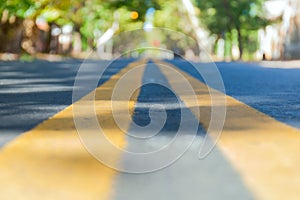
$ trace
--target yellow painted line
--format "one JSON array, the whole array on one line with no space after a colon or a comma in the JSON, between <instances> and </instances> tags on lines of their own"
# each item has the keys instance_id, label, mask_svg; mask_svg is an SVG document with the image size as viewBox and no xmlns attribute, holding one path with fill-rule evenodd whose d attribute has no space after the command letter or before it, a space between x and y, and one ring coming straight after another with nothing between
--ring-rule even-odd
<instances>
[{"instance_id":1,"label":"yellow painted line","mask_svg":"<svg viewBox=\"0 0 300 200\"><path fill-rule=\"evenodd\" d=\"M229 96L226 96L227 106L227 114L223 130L217 145L239 173L247 186L253 193L256 199L271 200L280 200L284 199L295 200L299 200L300 196L300 131L276 120L260 112ZM171 70L167 70L163 65L175 68L188 80L196 92L200 109L200 123L207 129L210 123L211 111L211 99L208 92L208 86L199 81L176 67L166 62L156 61L163 73L167 78L171 86L178 84L178 80L174 79L175 75ZM180 97L188 107L193 108L188 96L182 95ZM215 95L225 95L213 89ZM227 184L225 179L223 184Z\"/></svg>"},{"instance_id":2,"label":"yellow painted line","mask_svg":"<svg viewBox=\"0 0 300 200\"><path fill-rule=\"evenodd\" d=\"M102 164L91 156L85 149L81 143L76 131L73 116L73 104L40 125L15 139L0 151L0 200L64 200L68 199L75 200L103 200L110 199L113 190L112 186L113 180L117 172L114 170ZM112 76L108 81L96 89L95 106L98 119L106 134L113 142L121 147L125 147L126 143L124 133L116 127L113 121L111 110L105 109L101 109L104 107L97 107L97 104L108 104L114 85L120 77L131 69L146 62L142 61L132 63L117 74ZM132 114L139 91L136 91L133 95L130 103L123 104ZM136 83L140 83L142 78L142 70L136 78ZM121 155L115 155L114 160L118 161ZM86 97L75 103L80 103L86 99ZM85 117L84 111L81 116ZM93 92L86 96L94 94Z\"/></svg>"}]
</instances>

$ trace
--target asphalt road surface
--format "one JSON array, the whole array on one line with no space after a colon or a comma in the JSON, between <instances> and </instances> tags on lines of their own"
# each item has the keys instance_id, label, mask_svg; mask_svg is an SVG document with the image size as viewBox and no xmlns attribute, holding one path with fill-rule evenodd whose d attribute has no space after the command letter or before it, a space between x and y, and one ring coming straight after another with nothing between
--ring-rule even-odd
<instances>
[{"instance_id":1,"label":"asphalt road surface","mask_svg":"<svg viewBox=\"0 0 300 200\"><path fill-rule=\"evenodd\" d=\"M255 108L260 111L277 119L278 120L298 128L300 128L300 68L300 64L296 67L294 63L294 68L287 68L288 63L279 65L274 63L274 69L270 63L268 69L267 67L263 67L256 64L240 63L238 62L232 63L221 62L216 64L221 74L225 86L226 94L231 96ZM171 62L191 75L203 81L201 77L192 67L188 67L188 64L184 64L179 60Z\"/></svg>"},{"instance_id":2,"label":"asphalt road surface","mask_svg":"<svg viewBox=\"0 0 300 200\"><path fill-rule=\"evenodd\" d=\"M299 170L300 86L300 69L267 68L247 63L216 63L224 83L226 95L216 91L217 96L225 96L227 103L227 115L221 137L217 138L214 129L209 129L211 110L211 105L207 91L207 87L215 87L206 83L189 62L180 59L165 61L119 59L111 63L102 61L85 61L86 70L79 79L88 85L89 81L97 79L96 71L110 64L94 88L90 88L76 96L76 103L72 103L72 95L76 75L80 68L82 62L77 60L58 62L35 61L30 63L14 62L0 62L0 138L2 149L0 155L0 199L115 199L119 200L156 199L281 199L296 199L300 196ZM124 152L115 151L93 134L99 128L93 124L93 118L90 113L95 114L106 137ZM203 160L198 159L200 146L204 142L212 143L219 138L217 144ZM177 79L174 70L180 73L191 85L200 104L196 105L181 79ZM123 89L119 91L120 96L111 102L115 84L129 73L134 73L122 85ZM112 105L115 105L123 130L113 120ZM136 87L129 102L125 98L130 86ZM86 128L86 136L80 135L79 124ZM78 109L77 119L83 120L74 124L74 112ZM200 108L200 116L195 112L195 107ZM156 154L158 150L170 148L164 152ZM91 107L91 99L94 99L95 107ZM125 117L128 109L131 117ZM210 65L200 64L205 69ZM92 150L99 150L100 154L96 153ZM138 157L135 154L146 154ZM81 138L80 142L77 132Z\"/></svg>"},{"instance_id":3,"label":"asphalt road surface","mask_svg":"<svg viewBox=\"0 0 300 200\"><path fill-rule=\"evenodd\" d=\"M72 92L75 78L82 61L78 60L71 60L63 62L49 62L45 61L23 62L0 62L0 117L1 121L0 126L1 133L0 142L0 147L18 135L32 128L72 103ZM270 116L278 120L298 128L300 128L300 68L294 68L290 69L282 68L266 68L254 64L240 63L216 63L221 74L224 82L226 93ZM117 60L112 63L105 73L106 75L100 80L99 85L108 79L111 75L116 73L133 60ZM170 62L198 79L203 81L200 75L191 66L191 64L181 60L175 60ZM91 64L91 69L90 73L86 73L86 79L93 78L93 69L99 62L91 61L87 61Z\"/></svg>"},{"instance_id":4,"label":"asphalt road surface","mask_svg":"<svg viewBox=\"0 0 300 200\"><path fill-rule=\"evenodd\" d=\"M30 129L63 109L72 103L72 94L74 82L77 72L82 62L77 60L70 60L63 62L49 62L45 61L23 62L0 62L0 117L1 121L0 128L1 132L0 141L0 146L2 146L8 141L9 141L18 135ZM113 62L99 81L99 85L106 81L111 75L117 73L121 68L126 66L131 60L118 60ZM99 62L87 61L86 65L90 65L90 71L85 73L84 79L89 80L95 77L94 72ZM104 66L110 63L102 62L100 63Z\"/></svg>"}]
</instances>

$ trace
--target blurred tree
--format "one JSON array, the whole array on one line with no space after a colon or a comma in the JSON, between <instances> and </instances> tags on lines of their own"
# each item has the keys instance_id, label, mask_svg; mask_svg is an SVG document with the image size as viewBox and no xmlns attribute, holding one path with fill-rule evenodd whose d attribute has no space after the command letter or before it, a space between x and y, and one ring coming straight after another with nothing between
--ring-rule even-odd
<instances>
[{"instance_id":1,"label":"blurred tree","mask_svg":"<svg viewBox=\"0 0 300 200\"><path fill-rule=\"evenodd\" d=\"M179 19L182 17L183 17L182 11L180 10L180 6L178 6L178 2L180 3L178 0L177 4L176 1L172 0L160 0L158 2L160 6L158 10L155 12L155 16L154 25L158 27L162 27L167 28L174 30L180 30L185 27L180 25L183 25L181 24L180 24L182 20Z\"/></svg>"},{"instance_id":2,"label":"blurred tree","mask_svg":"<svg viewBox=\"0 0 300 200\"><path fill-rule=\"evenodd\" d=\"M232 33L235 29L237 33L238 43L240 54L240 58L242 57L244 48L247 48L247 44L249 36L251 31L259 29L266 26L268 22L264 17L262 13L262 8L264 0L212 0L208 1L196 0L196 5L201 9L200 17L202 21L212 33L218 35L218 37L224 37L225 33Z\"/></svg>"},{"instance_id":3,"label":"blurred tree","mask_svg":"<svg viewBox=\"0 0 300 200\"><path fill-rule=\"evenodd\" d=\"M19 45L19 50L17 49L12 50L12 52L19 52L22 46L23 49L29 53L33 53L37 50L42 51L49 52L49 46L51 38L51 24L57 23L60 24L64 24L71 21L70 16L66 13L70 13L72 7L80 2L79 0L56 1L44 0L1 0L0 15L2 18L0 26L1 26L1 30L6 29L12 34L7 35L7 32L1 32L0 35L1 38L7 38L8 40L3 41L17 40L17 41L21 40L22 41ZM21 34L14 34L20 31L15 29L13 24L18 22L20 24L19 29L23 29ZM8 43L1 44L2 47L11 46L13 45L10 42ZM12 18L16 18L15 22L10 20L5 20L5 18L11 19ZM8 48L0 48L1 50L5 50ZM41 45L45 47L38 48L37 46L41 46ZM39 41L42 39L44 41Z\"/></svg>"},{"instance_id":4,"label":"blurred tree","mask_svg":"<svg viewBox=\"0 0 300 200\"><path fill-rule=\"evenodd\" d=\"M49 49L51 38L51 28L53 24L62 27L63 25L70 24L74 27L74 31L79 32L88 46L93 47L95 38L104 33L107 29L111 27L114 20L114 13L118 11L120 28L119 31L123 31L138 28L142 28L143 22L143 11L147 10L147 7L152 5L151 1L147 2L136 1L118 1L110 2L102 0L66 0L62 1L42 0L0 0L0 6L1 30L6 30L5 32L1 31L0 34L0 38L7 42L7 37L11 37L11 41L15 40L15 37L21 37L25 35L19 32L21 31L16 32L15 25L12 25L10 18L16 18L19 26L23 33L25 29L29 27L33 29L39 28L45 37L43 43L46 43L45 51L49 53ZM134 19L131 16L132 11L138 11L138 18ZM23 21L28 19L34 23L26 23L28 27L22 27ZM1 44L0 49L1 51L1 46L11 46L11 44ZM31 38L32 41L38 38Z\"/></svg>"},{"instance_id":5,"label":"blurred tree","mask_svg":"<svg viewBox=\"0 0 300 200\"><path fill-rule=\"evenodd\" d=\"M178 54L183 55L187 50L192 49L194 50L194 53L198 54L197 41L195 33L190 23L188 16L184 7L181 1L177 0L159 0L156 2L160 5L160 9L155 12L154 27L160 27L169 29L174 31L167 31L161 30L162 33L160 37L161 43L165 45L167 49L171 49ZM190 36L192 38L183 37L182 33Z\"/></svg>"},{"instance_id":6,"label":"blurred tree","mask_svg":"<svg viewBox=\"0 0 300 200\"><path fill-rule=\"evenodd\" d=\"M23 29L22 18L23 17L26 10L30 7L31 3L31 1L27 0L19 2L20 1L12 0L7 1L5 0L0 0L0 20L1 18L0 27L0 38L1 42L0 47L0 51L3 52L19 53L21 49L20 47L23 33Z\"/></svg>"},{"instance_id":7,"label":"blurred tree","mask_svg":"<svg viewBox=\"0 0 300 200\"><path fill-rule=\"evenodd\" d=\"M117 20L119 21L119 32L142 28L145 20L145 15L147 10L152 7L156 10L155 15L154 26L169 28L175 30L183 31L188 34L192 34L191 28L186 25L186 15L183 11L180 1L172 0L147 0L143 1L137 0L110 1L100 0L32 0L0 0L0 15L1 23L0 38L3 42L0 46L0 51L6 51L13 46L14 52L18 52L22 49L29 53L42 52L49 53L52 39L51 30L57 27L62 27L68 24L72 25L74 32L78 33L83 41L83 46L89 49L95 47L95 42L105 31L111 27L116 19L115 16L119 16ZM136 17L131 17L134 12ZM11 44L15 40L14 45Z\"/></svg>"}]
</instances>

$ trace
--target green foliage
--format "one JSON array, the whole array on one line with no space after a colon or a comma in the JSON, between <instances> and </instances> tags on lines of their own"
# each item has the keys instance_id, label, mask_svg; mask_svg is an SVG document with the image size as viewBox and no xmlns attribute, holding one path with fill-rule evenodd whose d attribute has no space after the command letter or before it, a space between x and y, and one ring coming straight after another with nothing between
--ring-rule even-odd
<instances>
[{"instance_id":1,"label":"green foliage","mask_svg":"<svg viewBox=\"0 0 300 200\"><path fill-rule=\"evenodd\" d=\"M93 0L62 0L64 1L57 0L54 1L50 0L0 0L0 18L4 10L9 13L8 17L12 16L16 16L24 19L29 18L34 20L41 17L50 23L54 23L61 26L68 24L73 24L76 30L80 31L83 37L87 40L93 39L98 33L98 35L110 28L115 20L119 20L120 27L119 31L124 31L133 29L142 28L144 15L149 6L159 6L151 1L141 1L137 0L129 1L115 1ZM131 11L138 11L139 15L138 19L131 19ZM119 19L115 19L114 14L116 11L119 15Z\"/></svg>"},{"instance_id":2,"label":"green foliage","mask_svg":"<svg viewBox=\"0 0 300 200\"><path fill-rule=\"evenodd\" d=\"M9 12L10 16L14 15L20 17L25 17L25 14L28 9L34 4L34 2L30 0L26 0L22 1L18 0L1 0L0 3L1 5L0 10L1 14L4 10L7 10Z\"/></svg>"},{"instance_id":3,"label":"green foliage","mask_svg":"<svg viewBox=\"0 0 300 200\"><path fill-rule=\"evenodd\" d=\"M212 33L219 34L225 31L230 31L235 28L241 28L249 30L254 29L258 29L261 27L265 26L267 22L263 18L260 14L261 13L263 0L217 0L203 1L197 0L197 4L201 10L200 16L203 22L209 29Z\"/></svg>"},{"instance_id":4,"label":"green foliage","mask_svg":"<svg viewBox=\"0 0 300 200\"><path fill-rule=\"evenodd\" d=\"M236 43L236 36L238 41L240 48L246 48L246 49L250 48L250 51L253 51L253 46L249 45L249 37L253 39L253 36L250 37L251 33L252 32L261 28L265 27L268 23L262 15L262 7L264 0L212 0L208 1L196 0L196 5L201 9L200 18L202 21L211 32L224 38L226 33L230 33L235 41Z\"/></svg>"},{"instance_id":5,"label":"green foliage","mask_svg":"<svg viewBox=\"0 0 300 200\"><path fill-rule=\"evenodd\" d=\"M160 2L157 0L124 0L120 1L112 1L110 2L110 6L113 8L121 8L121 7L125 8L129 11L138 11L139 13L138 21L139 20L140 20L144 21L146 12L148 8L152 7L159 11L160 7Z\"/></svg>"},{"instance_id":6,"label":"green foliage","mask_svg":"<svg viewBox=\"0 0 300 200\"><path fill-rule=\"evenodd\" d=\"M19 60L23 62L30 62L36 59L32 56L28 54L24 53L22 55L21 53Z\"/></svg>"},{"instance_id":7,"label":"green foliage","mask_svg":"<svg viewBox=\"0 0 300 200\"><path fill-rule=\"evenodd\" d=\"M193 37L193 32L190 25L187 25L188 19L186 12L180 1L172 0L127 0L117 1L95 0L0 0L0 17L4 11L9 13L8 17L13 16L20 18L29 18L34 20L41 17L50 23L62 26L66 24L72 24L77 32L79 30L83 38L83 45L87 44L90 48L95 38L104 33L115 21L119 21L119 32L142 28L145 20L146 11L151 7L155 8L154 21L154 26L167 28L183 32ZM230 35L225 38L231 38L232 44L237 44L242 42L245 47L250 38L252 42L254 37L248 35L253 30L257 30L262 27L266 26L267 23L261 15L262 0L194 0L195 5L199 8L199 16L203 23L212 33L224 38L226 33ZM133 20L130 13L134 11L138 12L138 18ZM254 48L250 45L251 51ZM173 36L163 36L170 38ZM160 40L167 40L162 38Z\"/></svg>"},{"instance_id":8,"label":"green foliage","mask_svg":"<svg viewBox=\"0 0 300 200\"><path fill-rule=\"evenodd\" d=\"M178 10L178 7L176 3L172 1L162 1L161 4L161 9L157 10L155 13L155 21L154 19L155 26L160 27L168 28L173 30L177 30L179 29L179 25L178 23L180 18L180 14Z\"/></svg>"}]
</instances>

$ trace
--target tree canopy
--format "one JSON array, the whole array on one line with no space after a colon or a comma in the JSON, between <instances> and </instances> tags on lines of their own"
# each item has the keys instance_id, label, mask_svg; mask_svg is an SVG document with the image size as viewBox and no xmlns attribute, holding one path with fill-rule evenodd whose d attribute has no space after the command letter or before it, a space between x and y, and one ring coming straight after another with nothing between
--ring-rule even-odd
<instances>
[{"instance_id":1,"label":"tree canopy","mask_svg":"<svg viewBox=\"0 0 300 200\"><path fill-rule=\"evenodd\" d=\"M237 34L240 52L240 56L242 56L242 51L248 40L249 33L254 30L257 30L267 25L268 21L264 18L262 10L264 0L212 0L208 1L196 0L196 4L200 9L201 11L199 16L203 24L209 29L212 34L216 34L220 37L225 37L226 32L230 34L237 30Z\"/></svg>"},{"instance_id":2,"label":"tree canopy","mask_svg":"<svg viewBox=\"0 0 300 200\"><path fill-rule=\"evenodd\" d=\"M88 46L93 46L93 39L104 33L108 29L112 26L113 22L117 20L119 23L119 32L142 28L145 21L146 12L150 7L156 10L154 16L154 26L159 27L167 28L185 33L194 36L193 29L187 24L190 23L181 1L171 0L147 0L143 1L137 0L108 1L102 0L27 0L0 0L0 13L1 21L0 26L7 27L1 29L5 30L9 27L16 18L22 20L29 19L35 22L38 20L45 20L50 26L54 24L61 27L64 25L69 24L74 27L73 31L79 32L83 40ZM194 0L194 4L198 9L199 18L211 33L223 37L228 33L234 35L233 32L237 32L238 41L241 52L249 36L248 31L259 29L267 24L262 15L261 9L264 0L212 0L208 1L198 0ZM17 37L13 33L14 27L12 33L8 35L0 32L0 37ZM17 33L18 37L20 37L20 33Z\"/></svg>"}]
</instances>

